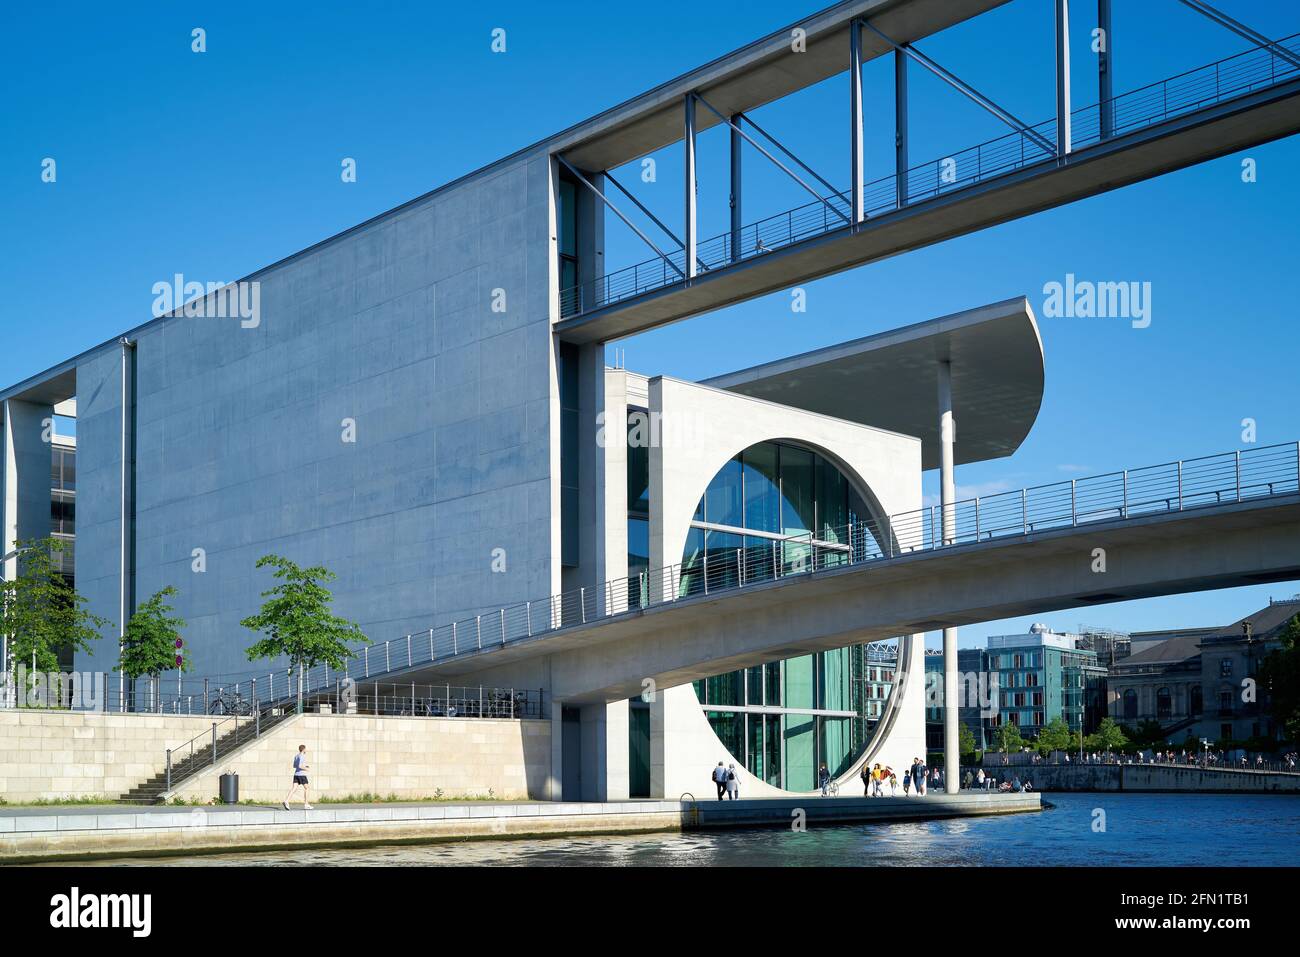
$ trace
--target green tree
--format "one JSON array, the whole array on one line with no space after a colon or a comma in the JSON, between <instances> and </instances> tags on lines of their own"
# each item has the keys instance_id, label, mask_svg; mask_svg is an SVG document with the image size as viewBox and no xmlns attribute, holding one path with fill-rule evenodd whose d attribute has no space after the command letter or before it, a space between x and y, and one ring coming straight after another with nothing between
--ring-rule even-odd
<instances>
[{"instance_id":1,"label":"green tree","mask_svg":"<svg viewBox=\"0 0 1300 957\"><path fill-rule=\"evenodd\" d=\"M155 708L159 703L156 693L158 676L163 672L177 668L176 657L181 656L180 671L190 671L190 664L176 644L181 629L186 628L186 621L170 614L175 610L166 600L178 593L174 586L167 586L138 607L128 622L123 638L121 660L117 669L133 681L143 676L153 678L155 693Z\"/></svg>"},{"instance_id":2,"label":"green tree","mask_svg":"<svg viewBox=\"0 0 1300 957\"><path fill-rule=\"evenodd\" d=\"M1007 753L1020 750L1026 745L1019 728L1014 722L1004 721L995 729L994 739L999 751Z\"/></svg>"},{"instance_id":3,"label":"green tree","mask_svg":"<svg viewBox=\"0 0 1300 957\"><path fill-rule=\"evenodd\" d=\"M1036 741L1036 746L1040 753L1045 755L1053 751L1068 751L1073 749L1076 739L1066 722L1058 716L1048 723L1040 732Z\"/></svg>"},{"instance_id":4,"label":"green tree","mask_svg":"<svg viewBox=\"0 0 1300 957\"><path fill-rule=\"evenodd\" d=\"M969 755L973 755L975 748L975 740L974 735L970 728L962 722L959 726L959 754L963 756Z\"/></svg>"},{"instance_id":5,"label":"green tree","mask_svg":"<svg viewBox=\"0 0 1300 957\"><path fill-rule=\"evenodd\" d=\"M112 622L85 609L86 601L60 573L58 558L64 543L51 537L42 539L20 540L15 543L20 571L14 579L0 582L0 630L7 640L12 665L24 664L42 672L57 671L60 650L89 651L92 643L100 637L99 629L112 626Z\"/></svg>"},{"instance_id":6,"label":"green tree","mask_svg":"<svg viewBox=\"0 0 1300 957\"><path fill-rule=\"evenodd\" d=\"M1280 634L1281 647L1272 651L1260 663L1258 678L1260 688L1267 693L1269 710L1277 726L1281 727L1290 741L1300 741L1300 613L1290 619Z\"/></svg>"},{"instance_id":7,"label":"green tree","mask_svg":"<svg viewBox=\"0 0 1300 957\"><path fill-rule=\"evenodd\" d=\"M287 658L298 672L298 708L302 706L304 670L323 663L340 670L355 653L348 645L355 642L369 643L359 626L333 614L331 610L332 594L325 585L335 580L336 575L321 565L302 568L292 561L277 555L265 555L257 561L256 568L274 567L273 575L280 582L261 595L265 600L259 613L241 620L242 627L268 635L247 649L248 660Z\"/></svg>"},{"instance_id":8,"label":"green tree","mask_svg":"<svg viewBox=\"0 0 1300 957\"><path fill-rule=\"evenodd\" d=\"M1095 733L1088 737L1091 743L1087 745L1089 749L1103 751L1117 751L1123 749L1129 742L1128 737L1112 717L1105 717L1100 723Z\"/></svg>"}]
</instances>

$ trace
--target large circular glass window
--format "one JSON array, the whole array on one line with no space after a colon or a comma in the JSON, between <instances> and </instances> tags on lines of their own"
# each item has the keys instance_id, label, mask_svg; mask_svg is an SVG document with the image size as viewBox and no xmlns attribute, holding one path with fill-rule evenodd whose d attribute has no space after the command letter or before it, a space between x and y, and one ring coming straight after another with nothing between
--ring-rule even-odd
<instances>
[{"instance_id":1,"label":"large circular glass window","mask_svg":"<svg viewBox=\"0 0 1300 957\"><path fill-rule=\"evenodd\" d=\"M877 547L871 515L861 494L832 461L815 450L784 442L767 442L752 446L729 461L711 481L694 514L683 553L679 592L690 595L749 583L843 563ZM873 735L894 684L898 644L875 642L773 662L696 681L694 687L711 726L724 746L756 776L775 787L798 791L814 789L823 762L834 776L847 770Z\"/></svg>"}]
</instances>

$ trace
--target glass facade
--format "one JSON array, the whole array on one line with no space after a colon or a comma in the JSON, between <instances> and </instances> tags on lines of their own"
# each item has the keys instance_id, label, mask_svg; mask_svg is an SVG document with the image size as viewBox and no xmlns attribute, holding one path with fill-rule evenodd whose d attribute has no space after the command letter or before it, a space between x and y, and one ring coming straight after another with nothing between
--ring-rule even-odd
<instances>
[{"instance_id":1,"label":"glass facade","mask_svg":"<svg viewBox=\"0 0 1300 957\"><path fill-rule=\"evenodd\" d=\"M66 445L52 444L51 485L51 536L60 541L64 547L59 555L60 570L62 575L70 580L74 577L75 520L76 498L76 449Z\"/></svg>"},{"instance_id":2,"label":"glass facade","mask_svg":"<svg viewBox=\"0 0 1300 957\"><path fill-rule=\"evenodd\" d=\"M852 646L719 675L694 683L709 722L724 747L762 781L787 790L814 790L820 763L836 774L846 770L869 739L893 684L894 659L866 646ZM706 576L709 588L733 586L740 574L771 577L773 563L782 562L783 572L800 570L812 551L809 543L781 541L783 536L811 534L812 540L834 546L846 540L845 525L870 518L864 501L836 466L819 453L790 443L767 442L752 447L728 461L710 483L698 504L682 557L682 594L695 593Z\"/></svg>"}]
</instances>

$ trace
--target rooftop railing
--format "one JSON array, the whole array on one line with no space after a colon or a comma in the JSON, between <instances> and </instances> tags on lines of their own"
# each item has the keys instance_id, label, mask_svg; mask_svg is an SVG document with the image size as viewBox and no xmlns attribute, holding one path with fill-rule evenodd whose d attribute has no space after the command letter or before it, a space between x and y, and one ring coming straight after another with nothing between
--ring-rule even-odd
<instances>
[{"instance_id":1,"label":"rooftop railing","mask_svg":"<svg viewBox=\"0 0 1300 957\"><path fill-rule=\"evenodd\" d=\"M1072 111L1072 153L1103 141L1103 110L1111 115L1108 140L1299 78L1300 68L1266 49L1256 48L1116 96L1110 100ZM895 173L864 185L864 210L868 219L898 210L904 205L953 193L1031 166L1056 161L1056 155L1040 146L1041 139L1056 140L1055 117L1023 131L1015 131L908 169L902 191ZM743 227L736 244L730 231L698 243L697 260L704 273L846 227L845 217L851 213L850 190L843 190ZM680 249L565 289L560 292L561 315L566 318L609 306L682 282L685 263L684 251ZM1277 41L1284 48L1300 54L1300 33Z\"/></svg>"}]
</instances>

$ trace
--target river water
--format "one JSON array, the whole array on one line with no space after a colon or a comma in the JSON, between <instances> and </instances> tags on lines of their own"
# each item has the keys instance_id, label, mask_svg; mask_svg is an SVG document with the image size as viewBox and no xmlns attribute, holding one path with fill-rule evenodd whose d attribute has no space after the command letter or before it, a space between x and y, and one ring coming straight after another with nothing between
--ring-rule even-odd
<instances>
[{"instance_id":1,"label":"river water","mask_svg":"<svg viewBox=\"0 0 1300 957\"><path fill-rule=\"evenodd\" d=\"M1038 813L911 823L812 826L802 833L783 828L657 834L484 841L336 849L315 849L103 861L102 865L150 864L220 866L331 865L416 866L430 865L581 866L697 866L701 864L751 866L1069 866L1074 865L1149 866L1293 866L1300 863L1300 796L1244 795L1052 793L1043 797L1055 807Z\"/></svg>"}]
</instances>

